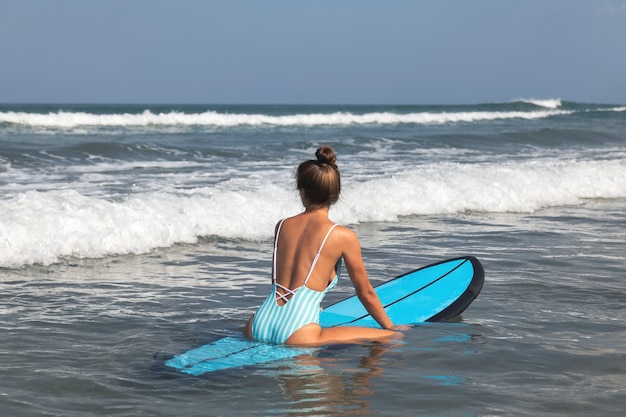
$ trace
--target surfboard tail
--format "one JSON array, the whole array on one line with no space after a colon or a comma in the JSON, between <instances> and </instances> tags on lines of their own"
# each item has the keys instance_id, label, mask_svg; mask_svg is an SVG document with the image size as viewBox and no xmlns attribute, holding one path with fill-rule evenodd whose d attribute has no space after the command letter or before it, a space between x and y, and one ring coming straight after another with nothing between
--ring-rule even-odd
<instances>
[{"instance_id":1,"label":"surfboard tail","mask_svg":"<svg viewBox=\"0 0 626 417\"><path fill-rule=\"evenodd\" d=\"M474 272L470 283L465 291L458 299L445 309L425 321L429 322L441 322L451 320L461 315L476 298L482 289L484 282L484 268L478 259L472 256L468 256L466 262L471 262Z\"/></svg>"}]
</instances>

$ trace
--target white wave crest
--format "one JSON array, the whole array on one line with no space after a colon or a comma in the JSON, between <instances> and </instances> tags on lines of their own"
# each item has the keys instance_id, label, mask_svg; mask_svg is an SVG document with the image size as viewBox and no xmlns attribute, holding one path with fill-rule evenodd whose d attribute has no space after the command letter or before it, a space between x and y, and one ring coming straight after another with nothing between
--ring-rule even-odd
<instances>
[{"instance_id":1,"label":"white wave crest","mask_svg":"<svg viewBox=\"0 0 626 417\"><path fill-rule=\"evenodd\" d=\"M555 109L561 106L562 104L562 100L560 99L520 99L519 101L535 105L539 107L549 108L551 109Z\"/></svg>"},{"instance_id":2,"label":"white wave crest","mask_svg":"<svg viewBox=\"0 0 626 417\"><path fill-rule=\"evenodd\" d=\"M211 111L189 114L176 111L156 114L146 110L138 114L125 113L121 114L96 114L80 112L60 112L44 114L19 112L0 112L0 122L26 126L56 128L62 129L93 126L97 127L170 126L208 126L221 127L244 126L309 126L332 125L399 124L422 124L426 125L511 119L537 119L572 113L571 111L555 110L526 111L464 112L426 112L406 113L377 112L362 114L355 114L347 112L284 115L278 116L259 114L233 114Z\"/></svg>"},{"instance_id":3,"label":"white wave crest","mask_svg":"<svg viewBox=\"0 0 626 417\"><path fill-rule=\"evenodd\" d=\"M30 264L51 264L63 257L96 258L116 254L139 254L180 243L194 243L201 236L210 236L214 235L253 240L265 238L268 230L272 230L280 204L258 204L260 196L244 191L224 191L214 195L199 188L195 194L187 196L153 192L135 196L123 202L113 202L96 196L85 196L73 190L44 192L28 191L8 200L0 201L0 267L17 267ZM289 201L288 197L276 200ZM297 207L289 207L290 212Z\"/></svg>"},{"instance_id":4,"label":"white wave crest","mask_svg":"<svg viewBox=\"0 0 626 417\"><path fill-rule=\"evenodd\" d=\"M180 243L194 243L201 235L254 240L270 239L277 219L300 211L297 193L292 189L278 185L268 178L254 189L235 181L222 188L202 187L183 194L172 192L148 192L135 195L124 201L111 201L99 196L86 196L74 191L24 192L0 202L0 267L18 267L31 264L51 264L65 257L94 258L117 254L139 254ZM339 223L346 224L375 221L396 221L399 216L444 214L468 211L487 212L531 212L546 207L575 204L586 198L626 198L626 159L597 161L565 161L537 160L505 164L491 163L460 164L440 163L344 184L344 194L331 211L331 217Z\"/></svg>"}]
</instances>

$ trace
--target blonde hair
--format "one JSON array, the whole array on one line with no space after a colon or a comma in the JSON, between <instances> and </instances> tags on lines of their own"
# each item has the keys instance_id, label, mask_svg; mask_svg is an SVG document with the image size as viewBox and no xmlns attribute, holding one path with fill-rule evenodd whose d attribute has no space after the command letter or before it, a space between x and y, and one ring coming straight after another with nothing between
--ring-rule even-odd
<instances>
[{"instance_id":1,"label":"blonde hair","mask_svg":"<svg viewBox=\"0 0 626 417\"><path fill-rule=\"evenodd\" d=\"M341 188L340 174L336 164L336 157L333 148L323 145L318 148L315 154L317 159L303 162L299 165L296 173L297 189L304 193L303 197L306 203L312 205L331 205L338 201Z\"/></svg>"}]
</instances>

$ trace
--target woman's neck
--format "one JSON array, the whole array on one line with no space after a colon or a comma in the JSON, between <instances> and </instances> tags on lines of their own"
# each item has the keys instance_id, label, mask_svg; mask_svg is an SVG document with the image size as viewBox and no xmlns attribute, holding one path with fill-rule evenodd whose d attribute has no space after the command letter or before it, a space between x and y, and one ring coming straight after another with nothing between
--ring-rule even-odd
<instances>
[{"instance_id":1,"label":"woman's neck","mask_svg":"<svg viewBox=\"0 0 626 417\"><path fill-rule=\"evenodd\" d=\"M305 209L304 213L307 214L325 214L327 217L329 210L329 206L317 205L309 205L311 206L306 206Z\"/></svg>"}]
</instances>

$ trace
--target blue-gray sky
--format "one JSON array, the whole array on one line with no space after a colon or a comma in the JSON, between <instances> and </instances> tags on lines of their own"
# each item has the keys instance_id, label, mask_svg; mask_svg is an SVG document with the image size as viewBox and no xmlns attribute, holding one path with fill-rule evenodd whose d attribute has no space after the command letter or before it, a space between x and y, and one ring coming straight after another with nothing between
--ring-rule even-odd
<instances>
[{"instance_id":1,"label":"blue-gray sky","mask_svg":"<svg viewBox=\"0 0 626 417\"><path fill-rule=\"evenodd\" d=\"M626 0L306 0L0 0L0 103L105 103L426 104L458 104L508 101L520 98L555 98L584 102L626 104Z\"/></svg>"}]
</instances>

